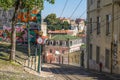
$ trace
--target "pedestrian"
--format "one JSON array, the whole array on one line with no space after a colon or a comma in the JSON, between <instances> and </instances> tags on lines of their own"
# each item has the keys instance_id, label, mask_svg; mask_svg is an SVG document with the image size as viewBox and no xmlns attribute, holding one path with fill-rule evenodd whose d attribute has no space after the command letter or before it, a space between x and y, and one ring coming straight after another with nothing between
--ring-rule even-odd
<instances>
[{"instance_id":1,"label":"pedestrian","mask_svg":"<svg viewBox=\"0 0 120 80\"><path fill-rule=\"evenodd\" d=\"M102 72L102 66L103 66L101 61L99 64L99 71Z\"/></svg>"}]
</instances>

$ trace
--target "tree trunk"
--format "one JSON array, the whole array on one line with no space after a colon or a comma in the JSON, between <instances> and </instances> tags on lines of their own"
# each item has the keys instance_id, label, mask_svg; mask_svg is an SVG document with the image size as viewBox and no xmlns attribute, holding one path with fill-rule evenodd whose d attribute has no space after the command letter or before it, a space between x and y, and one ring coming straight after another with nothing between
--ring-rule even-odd
<instances>
[{"instance_id":1,"label":"tree trunk","mask_svg":"<svg viewBox=\"0 0 120 80\"><path fill-rule=\"evenodd\" d=\"M11 47L10 60L13 61L15 60L15 56L16 48L16 32L15 28L14 21L12 22L12 26L11 39Z\"/></svg>"},{"instance_id":2,"label":"tree trunk","mask_svg":"<svg viewBox=\"0 0 120 80\"><path fill-rule=\"evenodd\" d=\"M10 61L14 61L15 59L16 45L16 29L15 25L17 21L16 18L16 14L18 13L18 9L20 4L20 0L17 0L15 5L15 9L12 20L12 25L11 38L11 49L10 58L9 56Z\"/></svg>"}]
</instances>

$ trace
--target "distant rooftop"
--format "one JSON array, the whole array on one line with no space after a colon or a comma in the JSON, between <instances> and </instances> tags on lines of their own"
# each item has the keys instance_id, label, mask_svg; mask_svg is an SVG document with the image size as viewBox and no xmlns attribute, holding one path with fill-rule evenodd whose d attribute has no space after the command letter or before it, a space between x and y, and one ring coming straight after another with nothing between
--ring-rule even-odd
<instances>
[{"instance_id":1,"label":"distant rooftop","mask_svg":"<svg viewBox=\"0 0 120 80\"><path fill-rule=\"evenodd\" d=\"M53 31L48 31L48 33L58 33L56 34L63 33L73 33L73 30L57 30Z\"/></svg>"},{"instance_id":2,"label":"distant rooftop","mask_svg":"<svg viewBox=\"0 0 120 80\"><path fill-rule=\"evenodd\" d=\"M79 37L68 35L56 35L54 36L50 39L55 40L67 40L70 39L68 40L78 39Z\"/></svg>"}]
</instances>

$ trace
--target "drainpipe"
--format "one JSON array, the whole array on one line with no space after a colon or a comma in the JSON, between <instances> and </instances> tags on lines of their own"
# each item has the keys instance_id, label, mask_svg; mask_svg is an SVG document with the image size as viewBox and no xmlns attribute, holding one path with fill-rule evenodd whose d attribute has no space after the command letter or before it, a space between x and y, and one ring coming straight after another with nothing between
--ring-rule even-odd
<instances>
[{"instance_id":1,"label":"drainpipe","mask_svg":"<svg viewBox=\"0 0 120 80\"><path fill-rule=\"evenodd\" d=\"M113 53L114 45L113 47L114 41L114 0L112 0L112 35L111 48L111 61L110 72L112 75L113 71Z\"/></svg>"}]
</instances>

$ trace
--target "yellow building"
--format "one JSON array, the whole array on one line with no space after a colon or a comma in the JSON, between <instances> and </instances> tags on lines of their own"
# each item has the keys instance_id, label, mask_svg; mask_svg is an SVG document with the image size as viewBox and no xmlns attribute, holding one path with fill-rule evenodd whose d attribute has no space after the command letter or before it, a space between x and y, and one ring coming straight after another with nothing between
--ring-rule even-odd
<instances>
[{"instance_id":1,"label":"yellow building","mask_svg":"<svg viewBox=\"0 0 120 80\"><path fill-rule=\"evenodd\" d=\"M87 67L90 69L98 70L99 72L99 64L102 63L102 71L110 73L115 73L120 74L120 41L120 0L87 0L87 19L88 23L87 28L87 54L88 52L87 65L88 63Z\"/></svg>"}]
</instances>

